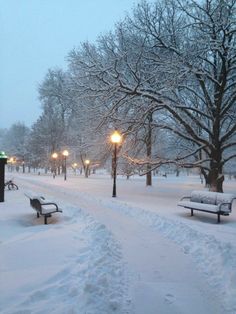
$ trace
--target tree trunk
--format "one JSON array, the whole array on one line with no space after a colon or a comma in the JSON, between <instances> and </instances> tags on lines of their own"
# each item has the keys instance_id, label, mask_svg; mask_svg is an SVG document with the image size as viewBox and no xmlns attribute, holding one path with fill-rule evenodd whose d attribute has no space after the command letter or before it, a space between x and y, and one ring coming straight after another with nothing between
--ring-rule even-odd
<instances>
[{"instance_id":1,"label":"tree trunk","mask_svg":"<svg viewBox=\"0 0 236 314\"><path fill-rule=\"evenodd\" d=\"M180 171L178 167L176 169L176 177L179 177Z\"/></svg>"},{"instance_id":2,"label":"tree trunk","mask_svg":"<svg viewBox=\"0 0 236 314\"><path fill-rule=\"evenodd\" d=\"M217 173L219 172L215 170L217 169L212 169L209 174L208 178L209 186L209 190L215 192L219 192L223 193L223 187L224 175L221 173Z\"/></svg>"},{"instance_id":3,"label":"tree trunk","mask_svg":"<svg viewBox=\"0 0 236 314\"><path fill-rule=\"evenodd\" d=\"M217 151L214 155L215 158L210 162L210 171L208 176L209 184L209 189L210 191L219 192L223 192L223 186L224 176L222 173L222 166L220 162L221 158L221 154Z\"/></svg>"},{"instance_id":4,"label":"tree trunk","mask_svg":"<svg viewBox=\"0 0 236 314\"><path fill-rule=\"evenodd\" d=\"M209 187L210 186L209 179L209 174L205 169L201 168L200 169L200 177L202 175L204 177L205 183L205 187Z\"/></svg>"},{"instance_id":5,"label":"tree trunk","mask_svg":"<svg viewBox=\"0 0 236 314\"><path fill-rule=\"evenodd\" d=\"M148 126L146 142L147 160L151 160L152 154L152 123L153 119L152 117L152 113L151 111L148 115ZM148 164L147 167L146 182L146 186L152 186L152 178L151 165Z\"/></svg>"},{"instance_id":6,"label":"tree trunk","mask_svg":"<svg viewBox=\"0 0 236 314\"><path fill-rule=\"evenodd\" d=\"M146 186L152 186L152 174L150 170L146 175ZM147 167L147 171L148 170L151 168L149 164Z\"/></svg>"}]
</instances>

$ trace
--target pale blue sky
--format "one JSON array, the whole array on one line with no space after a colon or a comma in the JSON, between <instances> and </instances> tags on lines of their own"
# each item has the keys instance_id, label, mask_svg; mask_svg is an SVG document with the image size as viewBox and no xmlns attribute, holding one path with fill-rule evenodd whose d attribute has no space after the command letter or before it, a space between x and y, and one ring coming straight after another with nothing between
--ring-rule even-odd
<instances>
[{"instance_id":1,"label":"pale blue sky","mask_svg":"<svg viewBox=\"0 0 236 314\"><path fill-rule=\"evenodd\" d=\"M131 12L133 6L139 2L139 0L0 0L0 40L1 44L0 53L0 127L8 128L14 123L20 121L30 126L36 121L40 114L40 104L38 100L37 86L43 79L48 69L56 67L66 68L66 63L65 58L70 50L77 46L82 42L88 40L93 43L99 35L113 29L114 24L125 16L126 12Z\"/></svg>"}]
</instances>

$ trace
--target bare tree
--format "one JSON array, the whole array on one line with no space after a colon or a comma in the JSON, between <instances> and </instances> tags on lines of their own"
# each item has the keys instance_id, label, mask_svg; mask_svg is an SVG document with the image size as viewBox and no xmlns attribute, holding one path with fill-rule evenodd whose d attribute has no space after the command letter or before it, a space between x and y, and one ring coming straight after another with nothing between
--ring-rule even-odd
<instances>
[{"instance_id":1,"label":"bare tree","mask_svg":"<svg viewBox=\"0 0 236 314\"><path fill-rule=\"evenodd\" d=\"M30 129L23 123L19 122L14 124L6 131L2 144L5 150L9 156L14 156L22 167L23 168L23 172L25 172L25 165L30 163L30 152L29 141L29 137Z\"/></svg>"},{"instance_id":2,"label":"bare tree","mask_svg":"<svg viewBox=\"0 0 236 314\"><path fill-rule=\"evenodd\" d=\"M235 74L236 64L236 29L235 12L236 0L204 0L199 3L193 0L163 0L152 4L143 1L133 10L133 15L116 25L115 31L99 38L96 45L85 43L71 52L68 57L69 64L68 73L51 71L40 89L45 113L47 108L53 107L60 116L57 117L64 127L65 142L72 146L79 142L84 149L84 143L92 143L91 150L99 151L97 143L100 134L104 136L113 128L121 128L127 140L137 138L141 133L146 147L146 157L142 158L140 149L138 154L129 152L129 160L146 166L147 173L163 164L171 163L179 167L198 167L204 175L211 190L223 191L223 167L235 157L236 135L236 78ZM153 153L152 144L159 128L165 131L167 138L171 137L181 144L181 148L174 147L172 156L158 152ZM151 183L150 176L147 182Z\"/></svg>"},{"instance_id":3,"label":"bare tree","mask_svg":"<svg viewBox=\"0 0 236 314\"><path fill-rule=\"evenodd\" d=\"M230 160L236 157L235 152L230 151L230 147L236 147L236 142L232 139L236 131L235 103L236 99L236 79L235 75L236 63L236 1L207 0L199 4L194 1L185 1L178 1L179 7L177 11L173 2L166 1L165 6L160 7L156 4L151 8L148 4L144 4L138 8L136 14L137 18L134 23L137 28L152 37L156 46L174 57L173 68L178 68L178 76L182 73L182 83L180 80L176 89L172 90L170 94L163 98L164 108L169 114L170 119L177 123L161 125L189 142L194 143L195 149L193 149L192 156L201 151L206 157L192 164L201 166L208 174L208 181L211 190L222 191L223 175L223 166ZM176 24L184 14L187 25ZM172 25L164 31L160 26L167 25ZM178 40L177 34L181 34L182 41ZM180 158L184 161L190 154ZM159 15L158 21L154 18Z\"/></svg>"},{"instance_id":4,"label":"bare tree","mask_svg":"<svg viewBox=\"0 0 236 314\"><path fill-rule=\"evenodd\" d=\"M174 1L164 1L151 5L144 2L135 9L133 18L117 28L116 38L111 37L103 38L97 53L91 54L91 48L85 54L88 58L81 62L90 81L87 88L105 98L108 104L106 118L116 119L117 112L122 121L122 112L131 112L136 106L140 98L149 100L149 106L143 110L139 118L139 124L144 122L147 114L159 111L161 119L165 115L164 121L157 118L156 126L165 129L186 141L192 149L189 153L184 152L174 160L162 162L174 162L186 167L199 167L205 172L211 190L223 191L223 166L236 155L230 148L235 147L236 143L233 139L236 129L235 101L236 97L235 83L235 65L236 59L235 38L236 34L235 25L235 1L206 0L199 4L194 1L184 1ZM158 166L162 160L158 159L153 165Z\"/></svg>"}]
</instances>

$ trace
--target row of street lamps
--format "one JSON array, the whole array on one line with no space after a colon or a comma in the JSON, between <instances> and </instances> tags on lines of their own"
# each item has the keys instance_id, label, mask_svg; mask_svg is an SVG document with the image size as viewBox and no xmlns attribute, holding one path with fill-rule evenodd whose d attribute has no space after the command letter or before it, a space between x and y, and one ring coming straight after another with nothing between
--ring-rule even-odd
<instances>
[{"instance_id":1,"label":"row of street lamps","mask_svg":"<svg viewBox=\"0 0 236 314\"><path fill-rule=\"evenodd\" d=\"M114 154L112 159L113 179L113 184L112 197L116 197L116 188L117 168L117 148L120 143L122 139L122 137L120 133L119 133L116 129L110 137L112 144L114 144ZM64 179L66 182L67 178L67 158L69 155L69 154L68 150L64 150L62 153L62 154L64 158ZM58 157L58 153L54 152L51 156L54 162L53 165L54 169L53 170L53 177L55 180L56 172L56 161ZM88 160L85 160L85 177L88 177L88 175L90 160L86 159Z\"/></svg>"},{"instance_id":2,"label":"row of street lamps","mask_svg":"<svg viewBox=\"0 0 236 314\"><path fill-rule=\"evenodd\" d=\"M69 156L69 152L66 150L65 149L62 153L64 160L64 179L66 182L67 178L67 157ZM53 163L53 177L55 180L56 172L56 161L58 157L58 153L54 152L51 156L54 162ZM85 177L88 177L89 168L90 160L86 159L85 162ZM74 163L73 166L76 167L77 165L77 163Z\"/></svg>"},{"instance_id":3,"label":"row of street lamps","mask_svg":"<svg viewBox=\"0 0 236 314\"><path fill-rule=\"evenodd\" d=\"M66 150L65 149L62 153L64 160L64 179L66 182L67 176L67 166L66 164L67 160L68 155L69 157L69 152ZM52 155L53 161L54 159L53 172L53 177L55 180L56 172L56 161L58 157L58 153L54 152Z\"/></svg>"}]
</instances>

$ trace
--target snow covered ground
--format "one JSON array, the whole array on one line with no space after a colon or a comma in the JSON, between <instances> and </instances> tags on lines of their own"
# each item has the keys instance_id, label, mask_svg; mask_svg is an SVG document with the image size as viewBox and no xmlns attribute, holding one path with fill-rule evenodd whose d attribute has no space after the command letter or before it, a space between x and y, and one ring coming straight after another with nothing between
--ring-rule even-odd
<instances>
[{"instance_id":1,"label":"snow covered ground","mask_svg":"<svg viewBox=\"0 0 236 314\"><path fill-rule=\"evenodd\" d=\"M222 217L222 222L217 224L217 215L197 212L192 218L189 211L176 205L180 198L195 189L203 189L198 176L160 177L154 178L153 187L146 188L144 178L137 177L129 180L119 177L117 183L117 198L112 198L112 179L107 175L93 175L88 178L70 175L66 182L59 176L54 179L49 175L43 175L7 173L7 178L14 177L14 181L20 186L18 191L5 191L5 202L0 204L0 312L4 314L74 313L83 314L175 314L196 313L211 314L236 313L236 200L231 215L227 217ZM34 192L57 202L64 211L48 219L49 225L43 225L43 218L38 219L24 194L26 192ZM236 193L236 180L230 180L225 183L225 192Z\"/></svg>"}]
</instances>

